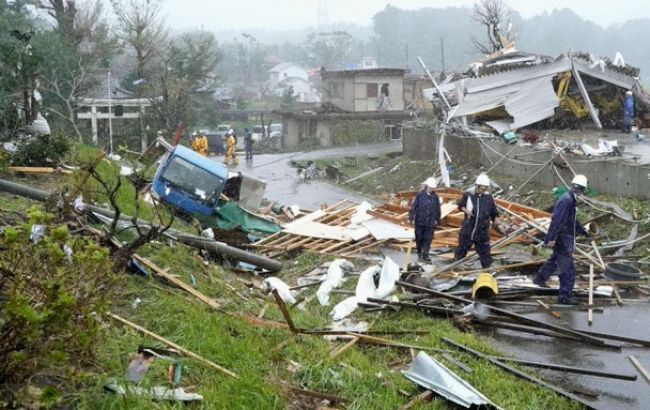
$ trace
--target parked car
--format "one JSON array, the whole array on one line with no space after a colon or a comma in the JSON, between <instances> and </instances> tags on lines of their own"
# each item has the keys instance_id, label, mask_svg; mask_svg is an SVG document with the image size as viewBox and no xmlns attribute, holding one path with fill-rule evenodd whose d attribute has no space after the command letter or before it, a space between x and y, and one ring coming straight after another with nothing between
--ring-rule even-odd
<instances>
[{"instance_id":1,"label":"parked car","mask_svg":"<svg viewBox=\"0 0 650 410\"><path fill-rule=\"evenodd\" d=\"M269 128L270 130L269 136L274 139L281 139L283 129L282 124L276 123L278 124L271 124Z\"/></svg>"},{"instance_id":2,"label":"parked car","mask_svg":"<svg viewBox=\"0 0 650 410\"><path fill-rule=\"evenodd\" d=\"M218 131L210 130L206 130L204 133L208 140L208 151L212 153L218 154L225 154L225 139L220 135Z\"/></svg>"},{"instance_id":3,"label":"parked car","mask_svg":"<svg viewBox=\"0 0 650 410\"><path fill-rule=\"evenodd\" d=\"M261 125L257 125L252 128L251 133L252 131L252 137L253 141L257 142L262 140L263 139L267 136L268 136L268 127L266 127Z\"/></svg>"},{"instance_id":4,"label":"parked car","mask_svg":"<svg viewBox=\"0 0 650 410\"><path fill-rule=\"evenodd\" d=\"M225 148L226 134L229 129L230 129L231 125L229 124L219 124L217 127L216 133L221 139L224 146L224 150L225 152Z\"/></svg>"}]
</instances>

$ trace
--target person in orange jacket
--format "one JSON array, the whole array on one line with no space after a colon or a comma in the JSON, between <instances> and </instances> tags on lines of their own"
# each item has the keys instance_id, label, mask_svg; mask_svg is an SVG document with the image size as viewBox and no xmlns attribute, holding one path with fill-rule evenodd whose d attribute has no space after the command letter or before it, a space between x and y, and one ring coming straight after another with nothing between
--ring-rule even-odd
<instances>
[{"instance_id":1,"label":"person in orange jacket","mask_svg":"<svg viewBox=\"0 0 650 410\"><path fill-rule=\"evenodd\" d=\"M208 144L207 137L201 132L199 132L195 137L192 143L192 149L196 152L203 156L207 156L208 150Z\"/></svg>"},{"instance_id":2,"label":"person in orange jacket","mask_svg":"<svg viewBox=\"0 0 650 410\"><path fill-rule=\"evenodd\" d=\"M238 165L238 159L235 152L236 146L236 141L233 130L229 130L228 133L226 143L227 141L227 150L224 162L224 164L228 164L231 158L234 165Z\"/></svg>"}]
</instances>

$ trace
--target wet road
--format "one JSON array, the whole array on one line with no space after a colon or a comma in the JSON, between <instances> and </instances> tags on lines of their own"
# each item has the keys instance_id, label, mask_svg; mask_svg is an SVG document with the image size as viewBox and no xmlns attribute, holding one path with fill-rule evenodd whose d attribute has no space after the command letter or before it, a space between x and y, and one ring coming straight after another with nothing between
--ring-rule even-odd
<instances>
[{"instance_id":1,"label":"wet road","mask_svg":"<svg viewBox=\"0 0 650 410\"><path fill-rule=\"evenodd\" d=\"M321 204L333 204L341 200L346 199L360 203L366 199L322 180L301 181L298 177L297 170L289 165L290 160L302 160L343 157L348 156L361 156L369 154L380 154L390 152L401 152L402 148L401 141L396 142L327 149L318 151L277 154L267 154L255 155L252 163L247 164L244 160L243 155L239 157L240 161L237 167L231 166L232 170L238 170L262 179L267 183L265 191L265 198L283 205L298 205L302 208L315 210L320 208ZM222 156L212 158L216 160L223 160Z\"/></svg>"},{"instance_id":2,"label":"wet road","mask_svg":"<svg viewBox=\"0 0 650 410\"><path fill-rule=\"evenodd\" d=\"M628 409L635 410L650 409L650 385L636 370L628 359L628 355L634 355L646 369L650 369L650 348L624 344L621 351L605 350L566 340L526 334L507 330L500 330L488 333L489 338L500 351L520 359L568 365L634 375L638 374L637 381L625 381L554 371L537 369L544 379L567 390L572 386L598 392L598 399L593 402L594 407L600 409ZM562 320L554 320L544 313L525 315L532 318L545 321L553 320L552 324L564 324L575 328L604 333L609 333L650 340L650 321L647 316L650 311L648 303L643 304L605 307L603 313L595 313L592 327L587 326L587 312L562 310ZM584 396L590 402L591 398Z\"/></svg>"}]
</instances>

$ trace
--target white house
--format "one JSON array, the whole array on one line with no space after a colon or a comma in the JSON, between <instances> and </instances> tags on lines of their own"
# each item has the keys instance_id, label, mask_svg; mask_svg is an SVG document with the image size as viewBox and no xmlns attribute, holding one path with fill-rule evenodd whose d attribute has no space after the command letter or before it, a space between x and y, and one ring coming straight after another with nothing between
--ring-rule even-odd
<instances>
[{"instance_id":1,"label":"white house","mask_svg":"<svg viewBox=\"0 0 650 410\"><path fill-rule=\"evenodd\" d=\"M287 77L276 84L275 90L274 91L275 95L280 96L284 93L284 91L290 87L293 89L293 95L297 97L297 101L303 103L317 103L321 101L317 91L314 88L309 81L299 77Z\"/></svg>"},{"instance_id":2,"label":"white house","mask_svg":"<svg viewBox=\"0 0 650 410\"><path fill-rule=\"evenodd\" d=\"M286 78L295 77L305 79L303 80L308 81L308 71L304 68L297 64L289 62L285 62L276 65L269 70L269 85L271 89L275 88L278 83Z\"/></svg>"}]
</instances>

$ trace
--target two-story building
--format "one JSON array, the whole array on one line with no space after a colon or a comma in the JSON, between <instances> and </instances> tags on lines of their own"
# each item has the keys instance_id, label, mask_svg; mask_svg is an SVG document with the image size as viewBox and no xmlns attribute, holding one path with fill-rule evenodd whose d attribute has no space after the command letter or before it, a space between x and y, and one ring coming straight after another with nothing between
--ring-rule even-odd
<instances>
[{"instance_id":1,"label":"two-story building","mask_svg":"<svg viewBox=\"0 0 650 410\"><path fill-rule=\"evenodd\" d=\"M283 145L288 149L307 143L312 144L316 143L322 146L342 145L401 139L401 122L410 118L410 113L405 110L404 89L405 70L389 68L375 68L371 69L340 70L334 71L320 70L322 103L319 109L308 111L279 111L284 125Z\"/></svg>"},{"instance_id":2,"label":"two-story building","mask_svg":"<svg viewBox=\"0 0 650 410\"><path fill-rule=\"evenodd\" d=\"M356 112L383 111L397 111L404 110L404 80L405 70L401 69L382 68L334 71L321 70L323 101L332 103L345 111Z\"/></svg>"}]
</instances>

